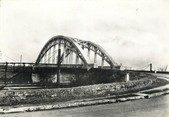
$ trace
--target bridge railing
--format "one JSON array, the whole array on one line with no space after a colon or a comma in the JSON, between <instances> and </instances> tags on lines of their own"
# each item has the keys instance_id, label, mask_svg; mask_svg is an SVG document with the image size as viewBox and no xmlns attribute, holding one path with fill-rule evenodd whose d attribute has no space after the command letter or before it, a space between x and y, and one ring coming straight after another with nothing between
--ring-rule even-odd
<instances>
[{"instance_id":1,"label":"bridge railing","mask_svg":"<svg viewBox=\"0 0 169 117\"><path fill-rule=\"evenodd\" d=\"M61 63L60 68L85 68L83 69L87 68L85 69L92 68L94 67L94 64L88 64L88 66L86 66L83 64L62 64ZM36 68L56 68L59 66L56 64L39 64L34 66Z\"/></svg>"},{"instance_id":2,"label":"bridge railing","mask_svg":"<svg viewBox=\"0 0 169 117\"><path fill-rule=\"evenodd\" d=\"M33 66L35 64L33 63L29 62L31 63L27 62L0 62L0 66L6 66L4 65L8 64L8 66Z\"/></svg>"}]
</instances>

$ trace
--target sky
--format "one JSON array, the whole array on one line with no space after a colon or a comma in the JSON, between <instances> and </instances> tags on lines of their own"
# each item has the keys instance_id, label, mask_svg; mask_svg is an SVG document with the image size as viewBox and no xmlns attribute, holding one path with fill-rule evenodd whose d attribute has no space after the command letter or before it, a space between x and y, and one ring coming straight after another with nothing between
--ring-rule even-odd
<instances>
[{"instance_id":1,"label":"sky","mask_svg":"<svg viewBox=\"0 0 169 117\"><path fill-rule=\"evenodd\" d=\"M36 59L40 51L47 41L54 36L59 35L63 35L78 38L84 40L89 40L98 44L104 48L112 57L117 63L136 68L144 66L152 62L154 69L161 66L169 65L169 17L169 0L1 0L0 5L0 62L5 61L19 61L21 55L24 62L34 62Z\"/></svg>"}]
</instances>

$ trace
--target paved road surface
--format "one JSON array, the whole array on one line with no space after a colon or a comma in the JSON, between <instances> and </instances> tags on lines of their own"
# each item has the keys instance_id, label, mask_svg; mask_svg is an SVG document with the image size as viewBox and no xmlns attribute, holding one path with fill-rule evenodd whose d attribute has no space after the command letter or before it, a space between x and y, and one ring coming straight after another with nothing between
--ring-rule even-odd
<instances>
[{"instance_id":1,"label":"paved road surface","mask_svg":"<svg viewBox=\"0 0 169 117\"><path fill-rule=\"evenodd\" d=\"M169 117L169 95L163 95L165 96L161 96L149 99L144 99L132 101L117 103L101 105L91 106L75 108L65 109L54 110L42 111L33 112L19 113L15 113L3 115L0 115L2 117Z\"/></svg>"},{"instance_id":2,"label":"paved road surface","mask_svg":"<svg viewBox=\"0 0 169 117\"><path fill-rule=\"evenodd\" d=\"M159 73L161 74L158 73L153 75L157 75L155 76L160 77L163 78L161 77L168 79L169 81L169 74L163 74Z\"/></svg>"}]
</instances>

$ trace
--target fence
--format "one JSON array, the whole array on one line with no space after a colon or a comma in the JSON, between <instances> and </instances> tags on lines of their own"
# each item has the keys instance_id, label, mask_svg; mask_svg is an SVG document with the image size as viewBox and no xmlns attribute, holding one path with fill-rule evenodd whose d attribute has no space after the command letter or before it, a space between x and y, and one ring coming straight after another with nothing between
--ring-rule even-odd
<instances>
[{"instance_id":1,"label":"fence","mask_svg":"<svg viewBox=\"0 0 169 117\"><path fill-rule=\"evenodd\" d=\"M0 85L3 86L7 86L5 85L10 84L14 82L16 83L18 82L22 83L20 82L26 82L26 80L25 78L28 72L30 75L30 72L32 72L33 63L22 63L6 62L2 62L4 63L0 63ZM24 78L25 80L23 80ZM17 79L14 79L15 78Z\"/></svg>"}]
</instances>

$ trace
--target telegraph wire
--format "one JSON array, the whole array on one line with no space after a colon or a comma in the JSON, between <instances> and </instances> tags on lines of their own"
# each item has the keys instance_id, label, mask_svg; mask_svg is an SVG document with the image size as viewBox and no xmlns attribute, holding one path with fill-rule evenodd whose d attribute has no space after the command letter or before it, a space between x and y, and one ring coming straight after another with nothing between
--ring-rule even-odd
<instances>
[{"instance_id":1,"label":"telegraph wire","mask_svg":"<svg viewBox=\"0 0 169 117\"><path fill-rule=\"evenodd\" d=\"M14 62L16 62L16 60L10 57L9 57L3 53L1 51L2 55L3 56L4 56L9 59L13 61Z\"/></svg>"}]
</instances>

